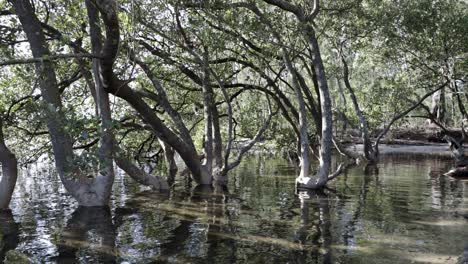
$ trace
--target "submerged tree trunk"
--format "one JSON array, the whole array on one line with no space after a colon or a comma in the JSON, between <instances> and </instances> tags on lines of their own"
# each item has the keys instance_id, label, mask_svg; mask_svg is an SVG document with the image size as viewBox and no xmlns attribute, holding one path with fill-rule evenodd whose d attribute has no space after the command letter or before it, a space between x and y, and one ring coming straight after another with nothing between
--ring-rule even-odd
<instances>
[{"instance_id":1,"label":"submerged tree trunk","mask_svg":"<svg viewBox=\"0 0 468 264\"><path fill-rule=\"evenodd\" d=\"M299 113L301 152L301 171L296 180L298 187L313 189L324 187L329 180L335 177L340 173L341 167L332 175L329 175L331 164L331 156L333 140L332 127L332 114L331 101L327 81L318 43L312 23L313 18L317 15L319 8L319 2L315 0L312 13L306 16L303 8L290 3L289 1L279 0L265 0L265 2L276 6L284 10L295 14L304 30L311 54L313 72L315 73L320 104L321 120L321 130L319 166L317 174L313 178L309 174L310 159L309 154L309 142L307 134L307 118L305 114L305 105L301 89L291 61L288 56L286 48L282 42L278 33L273 26L254 3L238 3L233 5L247 8L256 14L265 25L269 26L272 30L273 36L280 44L284 61L293 78L293 85L300 109Z\"/></svg>"},{"instance_id":2,"label":"submerged tree trunk","mask_svg":"<svg viewBox=\"0 0 468 264\"><path fill-rule=\"evenodd\" d=\"M296 71L293 67L289 56L287 53L286 47L282 47L283 58L286 65L292 76L293 85L298 103L299 107L299 115L300 145L300 172L299 177L309 177L310 162L309 147L310 144L307 131L308 129L307 115L306 110L304 98L300 86ZM280 41L278 34L278 41Z\"/></svg>"},{"instance_id":3,"label":"submerged tree trunk","mask_svg":"<svg viewBox=\"0 0 468 264\"><path fill-rule=\"evenodd\" d=\"M5 143L3 132L2 121L0 118L0 161L2 168L2 177L0 183L0 211L8 208L16 184L18 171L17 166L17 160L15 156L8 148Z\"/></svg>"}]
</instances>

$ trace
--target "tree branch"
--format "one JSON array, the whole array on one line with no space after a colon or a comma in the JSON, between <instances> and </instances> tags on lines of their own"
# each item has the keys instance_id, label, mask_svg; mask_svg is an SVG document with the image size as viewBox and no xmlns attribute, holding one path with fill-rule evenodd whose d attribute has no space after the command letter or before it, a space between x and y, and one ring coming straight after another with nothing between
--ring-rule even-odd
<instances>
[{"instance_id":1,"label":"tree branch","mask_svg":"<svg viewBox=\"0 0 468 264\"><path fill-rule=\"evenodd\" d=\"M17 59L4 61L0 61L0 66L16 65L21 64L41 63L47 61L52 61L60 59L75 58L95 58L102 59L103 57L99 55L84 53L78 53L74 54L59 54L48 56L47 56L40 58L33 58Z\"/></svg>"}]
</instances>

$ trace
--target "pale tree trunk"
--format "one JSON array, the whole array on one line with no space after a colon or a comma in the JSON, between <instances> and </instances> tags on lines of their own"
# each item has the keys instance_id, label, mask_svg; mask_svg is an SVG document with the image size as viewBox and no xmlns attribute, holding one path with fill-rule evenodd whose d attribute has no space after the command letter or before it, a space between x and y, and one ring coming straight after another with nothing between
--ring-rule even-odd
<instances>
[{"instance_id":1,"label":"pale tree trunk","mask_svg":"<svg viewBox=\"0 0 468 264\"><path fill-rule=\"evenodd\" d=\"M319 0L313 1L313 10L310 15L305 15L304 9L300 6L297 6L288 1L282 0L263 0L266 2L276 6L284 10L295 14L302 26L309 45L312 59L312 65L316 78L321 112L321 130L319 166L318 171L315 177L309 176L308 167L311 164L304 164L304 160L309 162L308 151L307 126L306 117L300 118L301 150L301 174L295 179L298 187L313 189L324 187L328 181L334 178L341 172L342 166L340 166L336 172L329 176L331 164L331 159L333 139L332 128L332 115L331 100L324 67L321 56L319 46L312 23L319 10ZM281 43L279 36L272 26L254 3L238 3L234 6L239 6L247 8L254 12L261 20L273 30L274 37ZM297 85L299 91L295 93L297 94L299 107L301 106L302 93L296 80L293 79L293 84ZM285 48L283 44L282 48L283 56ZM287 59L284 63L288 64ZM294 70L292 73L294 78ZM287 65L288 68L293 68ZM304 101L302 98L302 105Z\"/></svg>"},{"instance_id":2,"label":"pale tree trunk","mask_svg":"<svg viewBox=\"0 0 468 264\"><path fill-rule=\"evenodd\" d=\"M445 95L444 89L442 89L437 92L433 94L432 99L431 112L434 117L436 117L436 120L440 123L445 124L445 114L446 110Z\"/></svg>"},{"instance_id":3,"label":"pale tree trunk","mask_svg":"<svg viewBox=\"0 0 468 264\"><path fill-rule=\"evenodd\" d=\"M17 164L17 160L15 156L8 148L5 143L2 124L3 121L0 118L0 161L2 168L2 177L0 183L0 210L8 209L14 189L16 184L18 171Z\"/></svg>"},{"instance_id":4,"label":"pale tree trunk","mask_svg":"<svg viewBox=\"0 0 468 264\"><path fill-rule=\"evenodd\" d=\"M373 148L369 133L368 124L367 120L363 112L360 107L356 96L354 90L351 85L349 78L349 68L344 56L341 50L340 54L343 65L343 77L345 85L350 95L351 100L353 104L354 109L358 117L360 125L360 129L361 137L363 141L363 150L365 159L370 162L375 162L377 158L376 153Z\"/></svg>"},{"instance_id":5,"label":"pale tree trunk","mask_svg":"<svg viewBox=\"0 0 468 264\"><path fill-rule=\"evenodd\" d=\"M175 177L178 171L178 168L175 159L175 152L173 148L170 145L159 139L159 142L163 150L166 164L167 173L167 177L166 177L168 185L171 186L173 185L175 181Z\"/></svg>"},{"instance_id":6,"label":"pale tree trunk","mask_svg":"<svg viewBox=\"0 0 468 264\"><path fill-rule=\"evenodd\" d=\"M329 176L331 164L331 159L333 139L332 128L332 112L330 95L324 68L317 39L315 35L315 32L311 25L305 25L305 32L308 39L312 57L312 65L317 78L317 84L320 96L320 102L322 117L322 127L320 143L320 154L318 171L316 177L312 177L308 176L304 177L299 176L296 180L299 187L315 189L324 187L328 181L336 176L339 170L333 175Z\"/></svg>"},{"instance_id":7,"label":"pale tree trunk","mask_svg":"<svg viewBox=\"0 0 468 264\"><path fill-rule=\"evenodd\" d=\"M307 117L305 104L302 92L297 77L295 69L293 67L285 46L282 46L283 59L286 65L292 76L293 87L295 91L297 100L298 101L299 111L300 148L300 171L299 178L307 177L309 176L310 164L309 146L310 144L307 131L308 127Z\"/></svg>"},{"instance_id":8,"label":"pale tree trunk","mask_svg":"<svg viewBox=\"0 0 468 264\"><path fill-rule=\"evenodd\" d=\"M224 162L223 161L223 151L222 140L220 124L219 117L219 113L217 107L213 104L213 137L214 149L213 147L214 162L215 170L220 170L223 166Z\"/></svg>"},{"instance_id":9,"label":"pale tree trunk","mask_svg":"<svg viewBox=\"0 0 468 264\"><path fill-rule=\"evenodd\" d=\"M44 103L44 112L46 112L46 119L47 125L51 139L57 171L66 189L78 202L81 206L107 206L109 201L111 188L113 182L113 178L108 169L109 164L102 164L100 169L105 175L99 175L93 179L87 179L85 175L79 172L80 170L74 162L75 157L73 151L72 144L72 140L69 134L66 130L66 123L65 116L62 109L62 105L54 67L52 61L44 60L35 64L39 81L39 85ZM11 0L14 8L29 42L34 58L47 58L50 54L41 26L40 22L37 18L29 1ZM115 38L111 43L106 40L103 54L106 59L100 64L105 64L105 69L111 68L115 54L112 50L119 42L115 43ZM98 1L97 5L104 4L111 12L102 16L117 25L117 36L118 34L118 24L115 4L113 1ZM101 154L102 160L108 160L109 142L109 137L103 132ZM106 71L100 74L107 76ZM114 28L111 33L115 34L116 32Z\"/></svg>"},{"instance_id":10,"label":"pale tree trunk","mask_svg":"<svg viewBox=\"0 0 468 264\"><path fill-rule=\"evenodd\" d=\"M202 90L203 94L204 116L205 121L204 126L204 139L203 146L204 156L204 160L202 164L206 171L211 175L213 172L213 122L213 105L214 95L213 90L210 83L210 74L208 62L208 56L205 51L203 58L203 63L202 67L203 73L203 77ZM203 184L211 184L211 179L210 182L202 183Z\"/></svg>"},{"instance_id":11,"label":"pale tree trunk","mask_svg":"<svg viewBox=\"0 0 468 264\"><path fill-rule=\"evenodd\" d=\"M281 51L284 63L285 63L286 67L290 73L292 78L292 84L296 97L299 108L299 132L300 136L299 140L300 150L300 173L298 178L308 177L310 168L309 142L307 130L308 128L307 121L307 117L305 103L300 84L297 76L297 72L293 66L288 52L287 48L282 41L281 37L277 31L274 28L270 22L258 8L255 4L250 3L243 6L249 9L257 15L263 23L269 27L272 31L273 36L281 47Z\"/></svg>"}]
</instances>

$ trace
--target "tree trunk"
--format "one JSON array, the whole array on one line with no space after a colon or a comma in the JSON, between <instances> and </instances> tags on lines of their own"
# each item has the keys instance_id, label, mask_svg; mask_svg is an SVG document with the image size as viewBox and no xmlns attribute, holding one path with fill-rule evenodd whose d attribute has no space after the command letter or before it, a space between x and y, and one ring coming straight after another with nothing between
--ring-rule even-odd
<instances>
[{"instance_id":1,"label":"tree trunk","mask_svg":"<svg viewBox=\"0 0 468 264\"><path fill-rule=\"evenodd\" d=\"M202 166L196 149L192 147L184 141L170 129L164 123L154 112L150 106L142 99L140 95L136 92L125 82L119 80L114 75L113 84L109 91L116 96L120 97L132 106L149 126L151 126L153 133L159 138L171 146L179 154L190 171L194 180L199 184L211 184L211 175Z\"/></svg>"},{"instance_id":2,"label":"tree trunk","mask_svg":"<svg viewBox=\"0 0 468 264\"><path fill-rule=\"evenodd\" d=\"M2 168L2 177L0 183L0 210L8 209L15 186L16 185L18 169L17 168L17 160L15 156L8 148L5 143L4 138L2 124L2 120L0 120L0 161Z\"/></svg>"},{"instance_id":3,"label":"tree trunk","mask_svg":"<svg viewBox=\"0 0 468 264\"><path fill-rule=\"evenodd\" d=\"M203 61L203 65L201 65L203 72L202 91L203 95L204 117L204 139L203 146L204 156L203 167L207 170L209 174L213 173L213 124L213 96L214 98L213 90L210 84L210 75L207 55L205 51Z\"/></svg>"},{"instance_id":4,"label":"tree trunk","mask_svg":"<svg viewBox=\"0 0 468 264\"><path fill-rule=\"evenodd\" d=\"M19 224L15 222L13 215L11 210L0 210L0 232L1 236L0 247L0 261L3 263L5 256L8 251L16 249L20 241L19 237L20 233L19 228Z\"/></svg>"},{"instance_id":5,"label":"tree trunk","mask_svg":"<svg viewBox=\"0 0 468 264\"><path fill-rule=\"evenodd\" d=\"M359 105L358 101L350 82L349 77L349 70L348 65L342 53L341 58L343 65L343 77L345 85L347 89L350 94L351 100L353 104L354 109L359 120L361 137L363 141L363 148L364 156L368 162L373 162L376 160L377 156L373 148L371 139L370 138L367 120Z\"/></svg>"},{"instance_id":6,"label":"tree trunk","mask_svg":"<svg viewBox=\"0 0 468 264\"><path fill-rule=\"evenodd\" d=\"M175 161L175 152L173 148L162 140L158 140L164 152L165 161L166 163L167 173L167 177L166 177L168 185L171 186L173 185L175 181L175 177L178 171L178 169L177 165Z\"/></svg>"},{"instance_id":7,"label":"tree trunk","mask_svg":"<svg viewBox=\"0 0 468 264\"><path fill-rule=\"evenodd\" d=\"M113 178L111 175L99 175L93 179L87 179L86 175L82 174L77 166L74 162L75 157L73 151L72 140L66 129L67 122L63 113L61 100L54 67L52 62L46 58L50 56L50 54L40 22L37 18L29 1L12 0L15 11L25 32L34 58L40 58L43 60L35 64L36 69L36 73L39 78L39 85L44 103L44 111L53 149L57 171L65 188L78 202L81 206L105 206L109 203L110 194ZM109 47L118 47L113 43L109 43L106 39L106 43L103 54L114 56L114 53L109 52ZM113 57L109 60L104 60L107 68L111 67L113 61ZM114 13L112 16L104 15L107 19L114 19L115 24L116 16ZM114 2L110 1L105 3L107 7L112 7ZM100 150L105 155L107 146ZM103 137L103 142L107 141L106 137ZM105 72L104 76L109 76Z\"/></svg>"},{"instance_id":8,"label":"tree trunk","mask_svg":"<svg viewBox=\"0 0 468 264\"><path fill-rule=\"evenodd\" d=\"M223 158L223 152L222 139L220 125L219 117L219 113L217 108L214 104L213 107L213 139L214 147L213 151L214 157L214 165L216 169L216 170L220 170L222 168L224 163Z\"/></svg>"},{"instance_id":9,"label":"tree trunk","mask_svg":"<svg viewBox=\"0 0 468 264\"><path fill-rule=\"evenodd\" d=\"M114 139L112 124L111 112L108 92L105 91L104 86L106 85L110 85L112 76L105 73L105 71L110 71L105 67L110 67L112 72L112 65L115 58L115 54L105 54L107 47L102 47L102 36L99 24L99 14L95 5L88 0L85 1L87 9L90 26L90 35L93 54L101 54L104 59L92 59L93 66L92 64L98 110L101 121L101 144L99 150L99 173L98 177L105 177L100 181L95 181L98 183L103 184L102 189L104 191L104 195L108 195L107 201L110 197L115 175L113 165ZM106 32L110 31L106 26Z\"/></svg>"},{"instance_id":10,"label":"tree trunk","mask_svg":"<svg viewBox=\"0 0 468 264\"><path fill-rule=\"evenodd\" d=\"M115 161L117 165L124 171L133 179L139 183L146 186L150 186L152 189L160 191L165 191L169 190L169 186L166 180L161 177L153 176L147 173L133 164L130 160L124 157L122 153L115 155Z\"/></svg>"},{"instance_id":11,"label":"tree trunk","mask_svg":"<svg viewBox=\"0 0 468 264\"><path fill-rule=\"evenodd\" d=\"M292 77L292 81L294 90L296 95L297 101L299 108L299 113L300 149L300 171L299 178L308 177L309 175L310 165L309 144L310 144L307 131L308 129L307 115L306 110L305 103L300 84L298 79L297 72L294 68L287 52L286 47L282 44L282 53L285 64ZM282 43L280 36L275 32L274 33L275 37L279 43Z\"/></svg>"},{"instance_id":12,"label":"tree trunk","mask_svg":"<svg viewBox=\"0 0 468 264\"><path fill-rule=\"evenodd\" d=\"M432 100L431 111L432 115L436 117L436 120L440 123L445 124L446 103L445 102L445 94L444 90L446 89L442 89L432 95Z\"/></svg>"},{"instance_id":13,"label":"tree trunk","mask_svg":"<svg viewBox=\"0 0 468 264\"><path fill-rule=\"evenodd\" d=\"M312 177L304 175L300 175L296 180L299 186L305 188L321 188L325 186L329 179L329 174L331 165L332 143L333 145L332 137L333 139L332 128L332 114L331 101L327 81L318 43L314 30L311 25L305 25L305 32L308 39L312 57L312 63L317 79L317 86L319 90L321 111L322 115L322 124L319 166L316 177Z\"/></svg>"}]
</instances>

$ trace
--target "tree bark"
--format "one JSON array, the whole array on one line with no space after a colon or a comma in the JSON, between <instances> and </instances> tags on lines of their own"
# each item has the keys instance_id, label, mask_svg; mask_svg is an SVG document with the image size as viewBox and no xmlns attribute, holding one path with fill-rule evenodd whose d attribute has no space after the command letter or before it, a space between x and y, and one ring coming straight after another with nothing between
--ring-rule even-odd
<instances>
[{"instance_id":1,"label":"tree bark","mask_svg":"<svg viewBox=\"0 0 468 264\"><path fill-rule=\"evenodd\" d=\"M353 104L354 109L359 120L361 136L363 141L363 146L364 156L368 162L373 162L376 160L377 156L373 148L371 139L370 138L367 120L363 112L360 107L355 94L354 90L351 85L349 78L349 70L348 65L345 58L341 52L341 58L343 65L343 77L345 86L350 94L351 100Z\"/></svg>"},{"instance_id":2,"label":"tree bark","mask_svg":"<svg viewBox=\"0 0 468 264\"><path fill-rule=\"evenodd\" d=\"M169 190L169 186L166 180L161 177L154 176L147 173L133 164L132 162L121 153L115 155L115 161L117 165L124 171L133 179L139 183L146 186L150 186L153 190L164 191Z\"/></svg>"},{"instance_id":3,"label":"tree bark","mask_svg":"<svg viewBox=\"0 0 468 264\"><path fill-rule=\"evenodd\" d=\"M39 85L44 103L44 112L52 144L57 171L65 188L78 202L81 206L105 206L109 203L110 194L113 178L109 175L98 175L93 179L87 179L86 175L82 174L77 166L74 162L75 157L73 151L73 146L71 136L66 130L66 119L62 109L62 105L54 67L51 61L47 60L42 60L35 64L36 68L36 73L39 78ZM12 0L15 11L26 34L34 58L47 58L50 54L40 22L35 14L29 1ZM103 50L104 57L103 61L105 71L101 73L108 78L109 67L111 67L116 53L112 49L117 47L114 39L109 43L109 36L115 35L115 30L111 30L111 34L108 34ZM110 1L98 1L111 10L115 11L115 2ZM119 23L116 19L116 13L112 15L106 14L102 16L109 20L114 19L112 23Z\"/></svg>"},{"instance_id":4,"label":"tree bark","mask_svg":"<svg viewBox=\"0 0 468 264\"><path fill-rule=\"evenodd\" d=\"M175 177L178 171L178 169L177 165L175 161L175 152L173 148L162 140L158 140L164 152L164 156L166 164L167 173L167 177L166 177L168 185L171 186L173 185L175 181Z\"/></svg>"},{"instance_id":5,"label":"tree bark","mask_svg":"<svg viewBox=\"0 0 468 264\"><path fill-rule=\"evenodd\" d=\"M213 148L214 144L213 139L213 105L214 95L213 90L210 83L210 74L208 62L208 56L205 51L205 53L203 57L203 61L201 67L203 72L202 89L203 96L204 116L205 123L204 124L204 140L203 144L204 158L203 165L210 175L213 173Z\"/></svg>"},{"instance_id":6,"label":"tree bark","mask_svg":"<svg viewBox=\"0 0 468 264\"><path fill-rule=\"evenodd\" d=\"M320 155L318 171L316 177L301 177L301 174L296 180L297 184L301 187L313 189L317 188L321 188L325 186L329 179L329 174L331 165L332 143L333 145L332 137L333 139L332 128L332 115L331 100L323 63L318 42L315 33L315 31L310 24L305 24L305 33L308 40L311 52L313 68L317 78L317 86L319 90L321 111L322 115L322 127L320 145Z\"/></svg>"},{"instance_id":7,"label":"tree bark","mask_svg":"<svg viewBox=\"0 0 468 264\"><path fill-rule=\"evenodd\" d=\"M196 149L192 147L184 141L176 134L164 124L164 123L154 112L151 108L141 97L141 96L130 87L127 82L120 81L114 75L113 80L113 84L110 88L109 92L121 98L131 105L151 128L156 136L168 144L179 154L190 171L194 180L199 184L211 184L211 175L202 166Z\"/></svg>"},{"instance_id":8,"label":"tree bark","mask_svg":"<svg viewBox=\"0 0 468 264\"><path fill-rule=\"evenodd\" d=\"M8 209L16 183L17 179L18 170L17 165L17 160L15 156L8 148L5 143L2 124L3 121L0 118L0 161L2 168L2 177L0 183L0 210Z\"/></svg>"},{"instance_id":9,"label":"tree bark","mask_svg":"<svg viewBox=\"0 0 468 264\"><path fill-rule=\"evenodd\" d=\"M92 52L101 55L104 59L93 59L93 72L98 110L101 121L101 144L99 150L99 177L104 176L104 179L95 183L101 183L103 191L106 195L110 196L115 175L113 165L114 139L111 112L108 92L103 88L107 85L110 85L112 76L112 67L116 54L116 50L118 46L119 27L115 11L116 6L110 1L106 4L110 5L107 11L102 17L106 16L105 22L106 28L106 39L105 46L102 45L102 36L99 24L99 15L98 10L90 0L85 0L90 26L90 35L92 48ZM116 38L116 39L110 40L107 38ZM117 35L113 35L116 31Z\"/></svg>"}]
</instances>

